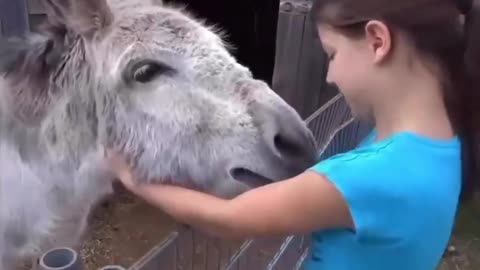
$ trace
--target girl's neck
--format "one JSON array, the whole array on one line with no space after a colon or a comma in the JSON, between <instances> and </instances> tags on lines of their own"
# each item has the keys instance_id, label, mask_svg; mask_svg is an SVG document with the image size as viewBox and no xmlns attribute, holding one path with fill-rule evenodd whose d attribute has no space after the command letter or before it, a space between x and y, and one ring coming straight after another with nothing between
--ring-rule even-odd
<instances>
[{"instance_id":1,"label":"girl's neck","mask_svg":"<svg viewBox=\"0 0 480 270\"><path fill-rule=\"evenodd\" d=\"M390 88L387 93L394 93L387 97L383 97L374 108L374 114L377 132L377 139L379 139L400 131L410 131L428 137L442 139L451 138L454 134L442 96L441 86L437 79L424 73L419 72L414 75L410 74L404 77L398 76L392 84L394 89Z\"/></svg>"}]
</instances>

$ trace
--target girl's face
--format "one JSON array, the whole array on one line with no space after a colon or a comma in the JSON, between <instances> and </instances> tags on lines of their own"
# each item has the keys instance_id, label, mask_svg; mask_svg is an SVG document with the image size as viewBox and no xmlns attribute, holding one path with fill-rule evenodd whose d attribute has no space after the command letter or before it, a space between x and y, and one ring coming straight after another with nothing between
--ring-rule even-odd
<instances>
[{"instance_id":1,"label":"girl's face","mask_svg":"<svg viewBox=\"0 0 480 270\"><path fill-rule=\"evenodd\" d=\"M365 37L357 38L351 38L326 25L318 25L318 33L324 49L328 56L329 62L327 77L327 82L336 85L344 96L354 115L358 117L367 118L371 116L374 103L380 91L379 82L382 71L379 64L383 59L389 48L385 48L386 44L379 25L368 26L372 32L367 33Z\"/></svg>"}]
</instances>

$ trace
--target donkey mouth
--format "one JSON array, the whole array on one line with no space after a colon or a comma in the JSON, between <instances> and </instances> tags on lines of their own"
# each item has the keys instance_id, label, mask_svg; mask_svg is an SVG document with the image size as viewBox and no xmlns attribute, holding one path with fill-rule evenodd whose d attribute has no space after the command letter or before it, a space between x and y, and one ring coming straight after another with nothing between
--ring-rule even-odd
<instances>
[{"instance_id":1,"label":"donkey mouth","mask_svg":"<svg viewBox=\"0 0 480 270\"><path fill-rule=\"evenodd\" d=\"M235 168L230 171L231 175L235 180L243 183L253 188L263 186L274 182L273 180L262 175L254 172L245 168Z\"/></svg>"}]
</instances>

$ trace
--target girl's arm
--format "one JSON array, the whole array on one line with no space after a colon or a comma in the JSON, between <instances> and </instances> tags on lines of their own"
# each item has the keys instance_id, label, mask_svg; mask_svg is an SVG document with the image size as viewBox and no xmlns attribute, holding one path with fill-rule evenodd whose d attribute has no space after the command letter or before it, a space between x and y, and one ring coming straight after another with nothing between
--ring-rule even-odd
<instances>
[{"instance_id":1,"label":"girl's arm","mask_svg":"<svg viewBox=\"0 0 480 270\"><path fill-rule=\"evenodd\" d=\"M353 228L352 220L346 203L341 195L333 185L325 177L313 172L306 172L295 177L248 191L230 200L225 200L200 192L180 187L167 185L134 185L128 170L124 169L118 175L127 188L150 203L162 209L178 221L192 226L215 236L225 238L238 238L242 239L263 236L283 235L305 233L329 227L336 227Z\"/></svg>"}]
</instances>

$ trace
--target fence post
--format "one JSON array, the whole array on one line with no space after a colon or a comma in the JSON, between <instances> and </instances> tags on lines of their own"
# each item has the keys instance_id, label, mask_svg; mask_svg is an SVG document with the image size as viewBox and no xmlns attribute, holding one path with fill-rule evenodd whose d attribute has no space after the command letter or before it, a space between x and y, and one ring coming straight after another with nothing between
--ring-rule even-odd
<instances>
[{"instance_id":1,"label":"fence post","mask_svg":"<svg viewBox=\"0 0 480 270\"><path fill-rule=\"evenodd\" d=\"M6 37L22 35L30 30L29 23L28 13L27 8L27 0L0 0L0 36L6 36Z\"/></svg>"},{"instance_id":2,"label":"fence post","mask_svg":"<svg viewBox=\"0 0 480 270\"><path fill-rule=\"evenodd\" d=\"M327 71L327 60L311 18L310 11L314 0L280 0L279 13L277 28L277 36L275 64L272 85L273 90L277 93L301 115L304 119L309 116L337 93L337 90L327 85L324 79Z\"/></svg>"}]
</instances>

